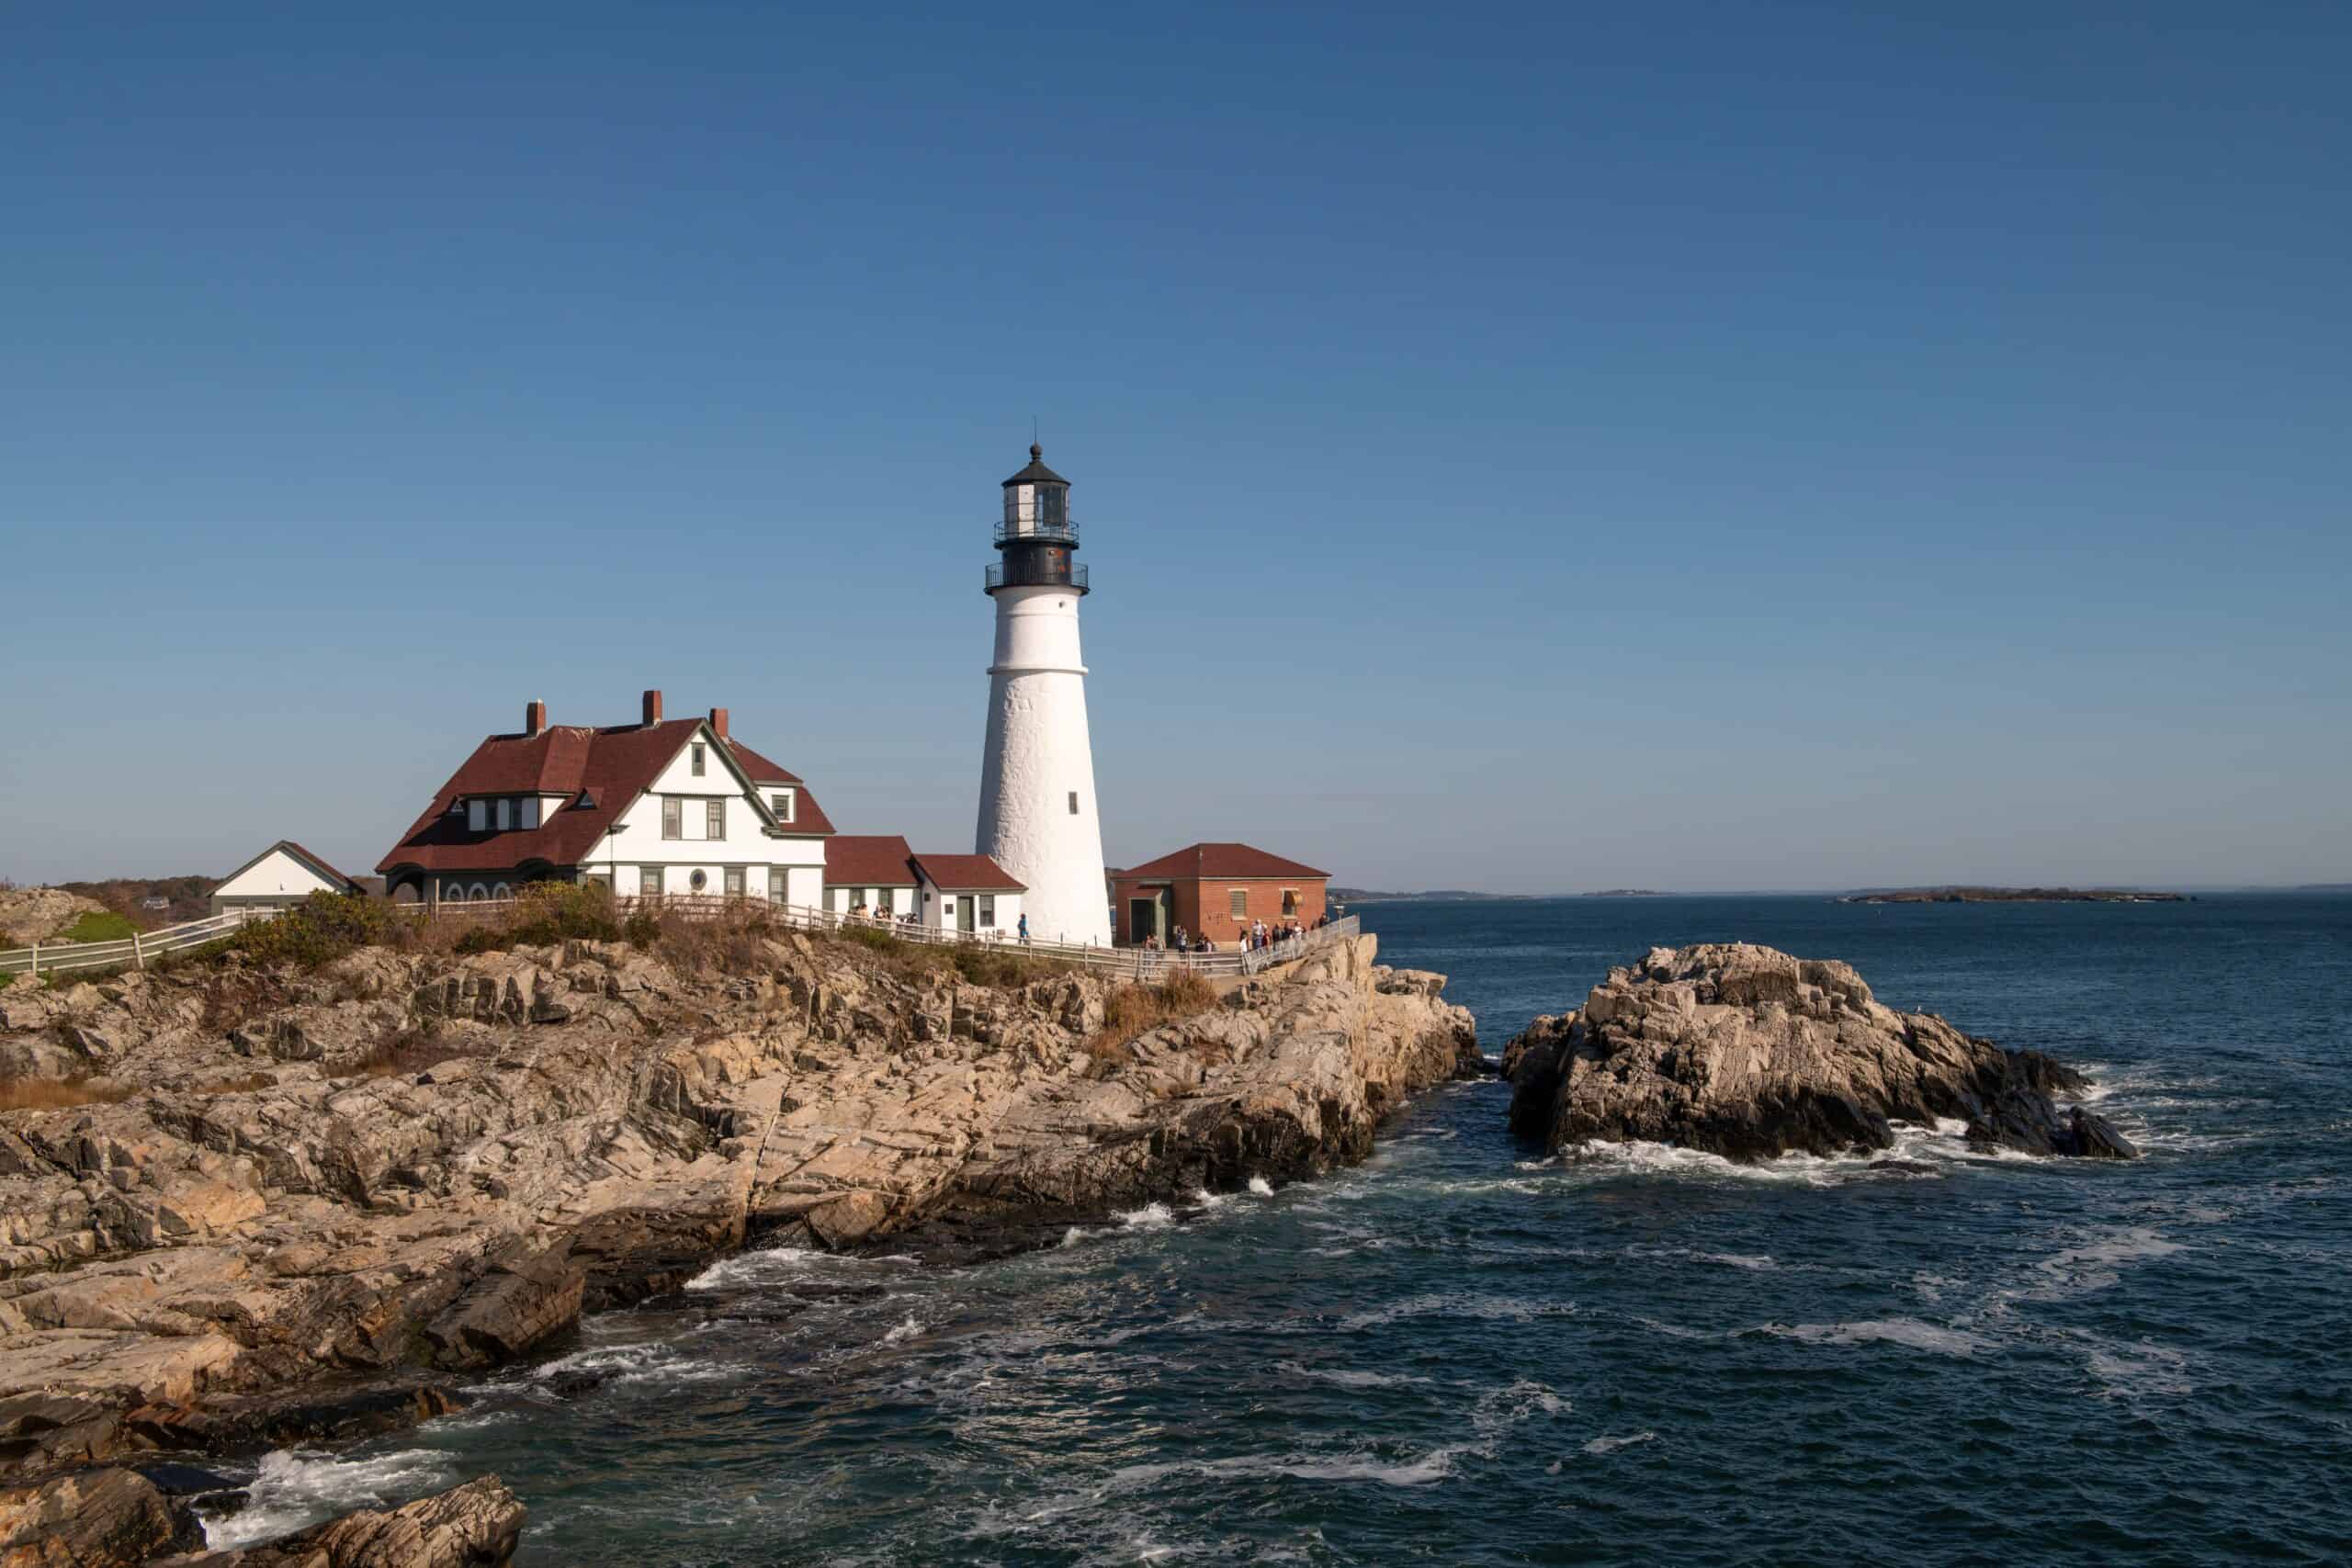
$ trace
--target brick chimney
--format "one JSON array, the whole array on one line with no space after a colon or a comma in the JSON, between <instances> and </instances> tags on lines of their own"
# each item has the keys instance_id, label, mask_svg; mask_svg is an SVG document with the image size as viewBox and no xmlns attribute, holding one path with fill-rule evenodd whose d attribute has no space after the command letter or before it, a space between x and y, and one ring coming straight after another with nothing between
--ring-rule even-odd
<instances>
[{"instance_id":1,"label":"brick chimney","mask_svg":"<svg viewBox=\"0 0 2352 1568\"><path fill-rule=\"evenodd\" d=\"M547 729L547 711L545 702L534 699L526 705L525 732L526 737L535 737Z\"/></svg>"},{"instance_id":2,"label":"brick chimney","mask_svg":"<svg viewBox=\"0 0 2352 1568\"><path fill-rule=\"evenodd\" d=\"M656 689L645 691L642 694L642 725L650 726L662 723L663 711L662 692Z\"/></svg>"},{"instance_id":3,"label":"brick chimney","mask_svg":"<svg viewBox=\"0 0 2352 1568\"><path fill-rule=\"evenodd\" d=\"M708 727L719 739L729 739L729 710L723 707L714 707L708 711Z\"/></svg>"}]
</instances>

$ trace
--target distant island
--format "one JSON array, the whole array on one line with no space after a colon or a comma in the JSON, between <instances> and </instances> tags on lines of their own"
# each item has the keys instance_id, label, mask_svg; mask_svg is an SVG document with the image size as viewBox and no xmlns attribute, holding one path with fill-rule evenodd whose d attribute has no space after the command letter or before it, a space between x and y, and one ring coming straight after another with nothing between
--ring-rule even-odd
<instances>
[{"instance_id":1,"label":"distant island","mask_svg":"<svg viewBox=\"0 0 2352 1568\"><path fill-rule=\"evenodd\" d=\"M1501 894L1459 889L1436 889L1414 891L1380 890L1334 886L1329 889L1329 897L1334 901L1350 903L1429 901L1515 901L1528 899L1535 896L1521 894Z\"/></svg>"},{"instance_id":2,"label":"distant island","mask_svg":"<svg viewBox=\"0 0 2352 1568\"><path fill-rule=\"evenodd\" d=\"M1953 886L1950 887L1865 891L1845 895L1838 901L1868 904L2032 902L2164 903L2189 901L2187 896L2175 892L2073 888Z\"/></svg>"},{"instance_id":3,"label":"distant island","mask_svg":"<svg viewBox=\"0 0 2352 1568\"><path fill-rule=\"evenodd\" d=\"M1671 896L1657 890L1633 888L1615 888L1585 892L1577 896L1585 897L1656 897Z\"/></svg>"}]
</instances>

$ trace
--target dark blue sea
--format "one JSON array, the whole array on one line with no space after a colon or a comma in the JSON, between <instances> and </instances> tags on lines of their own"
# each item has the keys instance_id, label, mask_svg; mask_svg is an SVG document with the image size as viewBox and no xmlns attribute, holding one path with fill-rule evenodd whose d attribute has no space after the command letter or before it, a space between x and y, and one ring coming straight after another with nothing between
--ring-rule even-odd
<instances>
[{"instance_id":1,"label":"dark blue sea","mask_svg":"<svg viewBox=\"0 0 2352 1568\"><path fill-rule=\"evenodd\" d=\"M1390 1126L1373 1162L1325 1180L1131 1214L1035 1256L967 1269L770 1252L728 1261L697 1282L696 1309L606 1315L558 1361L483 1385L468 1413L349 1453L272 1455L246 1515L221 1522L215 1540L249 1539L374 1498L397 1499L494 1470L531 1506L524 1561L541 1564L994 1563L2345 1563L2352 1546L2352 897L2240 896L2175 905L1854 906L1797 897L1365 906L1388 962L1446 971L1490 1054L1533 1014L1574 1006L1606 969L1660 943L1740 939L1855 963L1883 1000L2085 1066L2100 1107L2149 1151L2130 1166L1984 1156L1922 1129L1895 1156L1741 1167L1654 1146L1575 1165L1549 1162L1505 1135L1506 1089L1490 1082L1434 1091ZM550 1384L580 1370L609 1374L567 1401Z\"/></svg>"}]
</instances>

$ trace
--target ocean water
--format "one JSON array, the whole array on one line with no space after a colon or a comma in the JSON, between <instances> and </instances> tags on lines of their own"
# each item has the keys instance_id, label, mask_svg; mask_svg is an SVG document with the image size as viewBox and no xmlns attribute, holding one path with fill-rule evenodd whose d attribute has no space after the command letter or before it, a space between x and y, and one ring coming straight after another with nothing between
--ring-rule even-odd
<instances>
[{"instance_id":1,"label":"ocean water","mask_svg":"<svg viewBox=\"0 0 2352 1568\"><path fill-rule=\"evenodd\" d=\"M1316 1183L1195 1198L1072 1233L1057 1250L967 1269L772 1251L729 1259L698 1280L688 1305L600 1317L556 1360L481 1384L465 1415L339 1454L277 1453L254 1476L254 1505L214 1527L220 1545L497 1471L532 1507L523 1561L542 1564L989 1563L2343 1563L2352 1547L2352 897L2217 897L2181 906L1849 906L1794 897L1367 906L1389 962L1447 971L1491 1054L1532 1014L1575 1005L1605 968L1662 942L1744 939L1855 963L1883 1000L2088 1067L2099 1105L2149 1151L2131 1166L1974 1156L1945 1129L1914 1129L1890 1155L1744 1168L1656 1146L1563 1165L1510 1141L1498 1084L1436 1090L1393 1123L1372 1163Z\"/></svg>"}]
</instances>

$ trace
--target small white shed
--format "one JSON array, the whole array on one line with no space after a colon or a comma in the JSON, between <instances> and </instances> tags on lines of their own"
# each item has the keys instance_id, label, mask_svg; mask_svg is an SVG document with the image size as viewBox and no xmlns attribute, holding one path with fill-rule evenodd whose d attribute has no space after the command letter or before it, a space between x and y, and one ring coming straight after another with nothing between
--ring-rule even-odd
<instances>
[{"instance_id":1,"label":"small white shed","mask_svg":"<svg viewBox=\"0 0 2352 1568\"><path fill-rule=\"evenodd\" d=\"M279 840L230 874L212 891L210 911L217 915L242 908L283 908L300 902L314 892L354 893L365 891L360 885L322 859L290 840Z\"/></svg>"}]
</instances>

